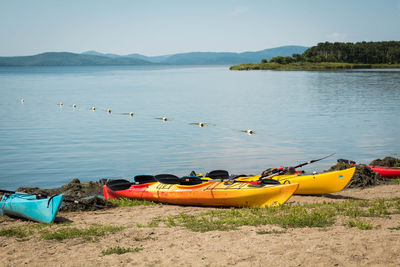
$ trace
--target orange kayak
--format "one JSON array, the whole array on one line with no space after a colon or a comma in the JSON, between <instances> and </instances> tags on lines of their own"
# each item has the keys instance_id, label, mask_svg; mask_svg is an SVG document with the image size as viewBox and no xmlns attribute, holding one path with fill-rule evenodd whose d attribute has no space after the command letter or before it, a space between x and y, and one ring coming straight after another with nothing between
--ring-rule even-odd
<instances>
[{"instance_id":1,"label":"orange kayak","mask_svg":"<svg viewBox=\"0 0 400 267\"><path fill-rule=\"evenodd\" d=\"M153 182L141 184L132 184L129 188L121 190L112 190L107 184L103 186L103 190L104 196L107 200L112 199L126 198L133 199L140 199L170 204L205 206L242 207L258 207L262 208L266 206L275 206L284 204L293 194L299 188L297 183L281 185L253 185L248 183L216 181L206 181L193 185L168 184L157 182Z\"/></svg>"}]
</instances>

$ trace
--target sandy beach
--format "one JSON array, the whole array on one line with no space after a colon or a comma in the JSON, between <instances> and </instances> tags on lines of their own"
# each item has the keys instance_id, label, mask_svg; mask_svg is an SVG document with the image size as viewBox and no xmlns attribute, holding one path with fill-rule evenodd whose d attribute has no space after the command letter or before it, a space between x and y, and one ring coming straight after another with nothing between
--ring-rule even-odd
<instances>
[{"instance_id":1,"label":"sandy beach","mask_svg":"<svg viewBox=\"0 0 400 267\"><path fill-rule=\"evenodd\" d=\"M33 229L33 233L26 238L20 238L12 236L0 236L0 254L2 266L92 266L209 266L377 266L399 266L400 214L394 214L386 216L361 218L372 225L372 230L361 230L356 227L348 227L348 218L338 217L332 226L313 228L290 228L284 229L276 225L244 226L232 231L221 231L195 232L179 226L169 227L161 224L156 227L139 227L147 224L156 217L165 217L182 213L194 214L217 209L198 207L185 207L169 205L152 205L150 206L121 207L97 211L77 212L60 212L57 217L57 222L50 226L41 226L40 224L4 216L0 217L0 231L14 227ZM362 200L389 199L400 197L400 184L388 184L363 189L357 188L349 189L333 194L322 196L293 196L286 205L301 203L343 202L349 199ZM91 241L80 237L61 240L44 240L39 233L43 230L67 227L85 228L92 225L102 225L121 226L126 228L114 233L108 233ZM131 253L103 255L103 251L116 246L123 248L132 248ZM271 234L259 234L261 231L277 231Z\"/></svg>"}]
</instances>

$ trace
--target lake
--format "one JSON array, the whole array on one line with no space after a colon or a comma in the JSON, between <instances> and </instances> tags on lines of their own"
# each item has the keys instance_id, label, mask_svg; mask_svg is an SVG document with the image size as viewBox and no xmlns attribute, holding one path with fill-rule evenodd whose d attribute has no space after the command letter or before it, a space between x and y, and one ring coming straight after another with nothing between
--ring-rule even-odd
<instances>
[{"instance_id":1,"label":"lake","mask_svg":"<svg viewBox=\"0 0 400 267\"><path fill-rule=\"evenodd\" d=\"M189 174L192 170L203 173L216 169L225 169L234 174L258 174L268 167L291 166L333 153L337 154L322 161L306 166L307 171L323 171L335 164L337 158L345 158L364 163L387 156L400 157L399 131L400 127L400 70L367 70L324 72L286 71L230 71L228 66L162 66L158 67L38 67L0 68L0 188L13 190L21 186L57 187L77 177L82 181L94 181L103 178L117 178L132 179L133 175L171 173L180 176ZM251 135L244 132L250 128L256 133ZM190 123L209 123L202 127ZM154 119L168 117L167 121ZM134 112L132 117L126 114Z\"/></svg>"}]
</instances>

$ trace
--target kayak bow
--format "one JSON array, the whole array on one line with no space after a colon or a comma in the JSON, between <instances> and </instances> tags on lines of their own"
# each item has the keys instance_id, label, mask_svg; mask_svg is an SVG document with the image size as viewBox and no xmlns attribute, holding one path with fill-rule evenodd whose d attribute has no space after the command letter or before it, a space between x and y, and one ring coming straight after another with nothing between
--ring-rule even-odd
<instances>
[{"instance_id":1,"label":"kayak bow","mask_svg":"<svg viewBox=\"0 0 400 267\"><path fill-rule=\"evenodd\" d=\"M15 192L14 194L10 195L3 195L3 196L0 202L0 215L9 215L28 219L39 222L45 223L49 223L53 222L57 214L64 196L64 194L54 196L50 197L45 197L41 198L36 195L32 195L28 194Z\"/></svg>"}]
</instances>

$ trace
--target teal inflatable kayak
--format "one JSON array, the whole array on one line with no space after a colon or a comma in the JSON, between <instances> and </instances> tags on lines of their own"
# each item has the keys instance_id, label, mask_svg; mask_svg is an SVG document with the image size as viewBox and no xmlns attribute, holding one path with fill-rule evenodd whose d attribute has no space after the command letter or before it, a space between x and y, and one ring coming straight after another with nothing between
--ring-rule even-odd
<instances>
[{"instance_id":1,"label":"teal inflatable kayak","mask_svg":"<svg viewBox=\"0 0 400 267\"><path fill-rule=\"evenodd\" d=\"M64 194L48 197L40 197L40 195L32 195L23 193L19 193L15 193L10 195L4 195L0 202L0 215L9 215L28 219L39 222L45 223L49 223L53 222L57 214L63 200Z\"/></svg>"}]
</instances>

